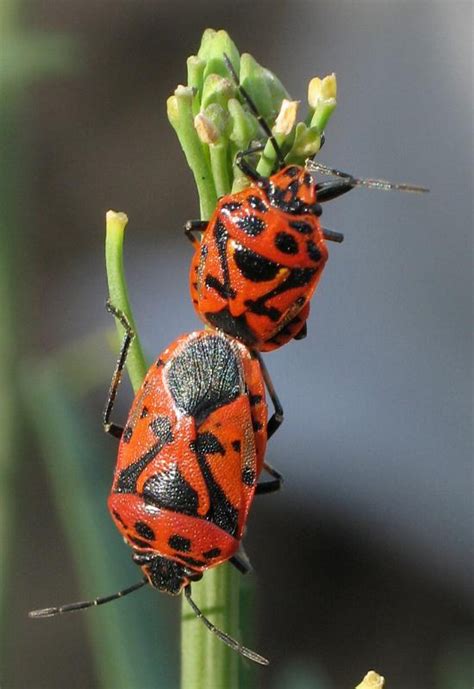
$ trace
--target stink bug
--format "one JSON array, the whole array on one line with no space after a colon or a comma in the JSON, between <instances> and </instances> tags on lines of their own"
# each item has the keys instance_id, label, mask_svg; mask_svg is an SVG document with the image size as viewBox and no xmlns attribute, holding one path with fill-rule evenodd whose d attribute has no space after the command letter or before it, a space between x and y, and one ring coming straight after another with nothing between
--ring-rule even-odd
<instances>
[{"instance_id":1,"label":"stink bug","mask_svg":"<svg viewBox=\"0 0 474 689\"><path fill-rule=\"evenodd\" d=\"M124 365L134 334L124 314L108 303L107 308L124 326L125 336L110 388L103 419L104 430L120 440L118 457L108 504L114 522L133 552L132 559L142 570L143 580L111 596L30 612L31 617L42 618L103 604L128 594L146 584L176 596L183 591L193 610L206 627L237 652L255 662L265 665L269 662L214 626L202 613L191 598L191 582L200 580L207 569L228 560L244 574L251 567L240 545L249 510L255 494L271 492L280 488L281 475L264 462L266 441L280 423L276 412L268 422L265 395L266 370L260 366L259 357L236 340L217 332L201 331L182 336L172 343L150 368L133 402L126 425L122 428L110 420ZM258 484L257 480L264 468L274 479ZM270 394L279 407L273 390L269 388Z\"/></svg>"},{"instance_id":2,"label":"stink bug","mask_svg":"<svg viewBox=\"0 0 474 689\"><path fill-rule=\"evenodd\" d=\"M275 349L291 340L305 337L311 297L317 286L328 257L326 241L343 242L343 235L323 228L320 222L322 203L334 199L358 186L387 190L392 189L415 192L428 191L421 187L393 184L379 180L359 180L348 174L308 161L305 167L285 164L283 155L266 121L260 116L254 103L239 81L230 60L224 55L225 61L245 101L273 145L279 162L280 170L268 178L261 176L247 160L248 156L264 147L259 145L237 153L236 164L250 180L250 186L242 192L221 197L210 221L188 221L184 230L195 247L190 273L190 288L192 300L197 313L207 324L239 339L251 347L265 352ZM338 180L316 183L313 178L315 172L338 176ZM195 230L203 233L201 242L192 234Z\"/></svg>"}]
</instances>

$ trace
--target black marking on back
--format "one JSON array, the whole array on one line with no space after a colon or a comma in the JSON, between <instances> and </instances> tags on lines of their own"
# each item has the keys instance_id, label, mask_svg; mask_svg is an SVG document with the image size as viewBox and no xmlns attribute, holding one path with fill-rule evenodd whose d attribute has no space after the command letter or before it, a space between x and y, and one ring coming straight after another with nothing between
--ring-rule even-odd
<instances>
[{"instance_id":1,"label":"black marking on back","mask_svg":"<svg viewBox=\"0 0 474 689\"><path fill-rule=\"evenodd\" d=\"M289 177L296 177L298 174L299 176L300 169L298 166L290 166L285 170L285 174Z\"/></svg>"},{"instance_id":2,"label":"black marking on back","mask_svg":"<svg viewBox=\"0 0 474 689\"><path fill-rule=\"evenodd\" d=\"M214 235L223 277L223 284L214 276L207 274L205 281L207 286L216 290L222 298L227 299L235 298L236 294L231 286L229 268L227 260L226 250L228 238L228 234L224 224L219 217L214 224Z\"/></svg>"},{"instance_id":3,"label":"black marking on back","mask_svg":"<svg viewBox=\"0 0 474 689\"><path fill-rule=\"evenodd\" d=\"M300 233L303 234L307 235L312 234L313 230L313 228L309 223L302 221L290 221L288 225Z\"/></svg>"},{"instance_id":4,"label":"black marking on back","mask_svg":"<svg viewBox=\"0 0 474 689\"><path fill-rule=\"evenodd\" d=\"M259 315L263 315L268 317L271 321L275 322L279 320L282 315L281 311L275 307L268 307L265 303L270 293L268 293L260 298L256 300L247 300L244 302L251 312Z\"/></svg>"},{"instance_id":5,"label":"black marking on back","mask_svg":"<svg viewBox=\"0 0 474 689\"><path fill-rule=\"evenodd\" d=\"M276 234L275 240L275 245L279 251L286 254L293 255L298 253L298 244L294 237L290 234L282 231Z\"/></svg>"},{"instance_id":6,"label":"black marking on back","mask_svg":"<svg viewBox=\"0 0 474 689\"><path fill-rule=\"evenodd\" d=\"M242 481L245 485L250 486L254 485L256 480L256 474L254 470L249 467L245 467L242 472Z\"/></svg>"},{"instance_id":7,"label":"black marking on back","mask_svg":"<svg viewBox=\"0 0 474 689\"><path fill-rule=\"evenodd\" d=\"M264 213L268 211L268 207L259 197L254 195L247 196L247 200L249 204L253 209L258 211L262 213Z\"/></svg>"},{"instance_id":8,"label":"black marking on back","mask_svg":"<svg viewBox=\"0 0 474 689\"><path fill-rule=\"evenodd\" d=\"M139 477L148 464L153 460L167 443L171 442L169 438L161 439L147 450L137 461L131 464L120 472L114 491L117 493L136 493L136 485Z\"/></svg>"},{"instance_id":9,"label":"black marking on back","mask_svg":"<svg viewBox=\"0 0 474 689\"><path fill-rule=\"evenodd\" d=\"M231 289L232 295L229 294L229 288L225 287L216 277L208 273L205 279L205 283L208 288L213 289L217 292L222 299L226 300L230 297L235 299L235 291Z\"/></svg>"},{"instance_id":10,"label":"black marking on back","mask_svg":"<svg viewBox=\"0 0 474 689\"><path fill-rule=\"evenodd\" d=\"M146 503L155 505L160 508L167 509L192 516L197 516L198 504L198 494L180 473L176 462L171 464L163 471L153 475L145 483L143 489L143 496Z\"/></svg>"},{"instance_id":11,"label":"black marking on back","mask_svg":"<svg viewBox=\"0 0 474 689\"><path fill-rule=\"evenodd\" d=\"M124 430L124 431L122 435L122 442L128 444L132 438L133 430L131 426L127 426Z\"/></svg>"},{"instance_id":12,"label":"black marking on back","mask_svg":"<svg viewBox=\"0 0 474 689\"><path fill-rule=\"evenodd\" d=\"M249 396L249 402L251 406L253 406L261 402L262 400L262 395L258 394L255 395L251 394Z\"/></svg>"},{"instance_id":13,"label":"black marking on back","mask_svg":"<svg viewBox=\"0 0 474 689\"><path fill-rule=\"evenodd\" d=\"M294 186L297 181L297 179L285 188L280 188L276 185L271 183L268 190L268 198L272 206L273 206L286 213L293 215L304 215L312 212L312 206L309 206L296 196ZM288 201L285 198L289 190L293 197Z\"/></svg>"},{"instance_id":14,"label":"black marking on back","mask_svg":"<svg viewBox=\"0 0 474 689\"><path fill-rule=\"evenodd\" d=\"M307 249L309 257L315 262L319 262L321 258L321 254L317 246L313 240L308 240L307 243Z\"/></svg>"},{"instance_id":15,"label":"black marking on back","mask_svg":"<svg viewBox=\"0 0 474 689\"><path fill-rule=\"evenodd\" d=\"M224 209L229 211L232 212L241 208L242 204L239 202L235 201L231 201L226 203L221 206L221 210Z\"/></svg>"},{"instance_id":16,"label":"black marking on back","mask_svg":"<svg viewBox=\"0 0 474 689\"><path fill-rule=\"evenodd\" d=\"M261 422L254 420L252 424L253 428L254 431L256 432L262 429L263 427Z\"/></svg>"},{"instance_id":17,"label":"black marking on back","mask_svg":"<svg viewBox=\"0 0 474 689\"><path fill-rule=\"evenodd\" d=\"M202 567L207 565L207 563L206 562L202 560L198 560L189 556L178 555L180 559L188 564L192 567Z\"/></svg>"},{"instance_id":18,"label":"black marking on back","mask_svg":"<svg viewBox=\"0 0 474 689\"><path fill-rule=\"evenodd\" d=\"M172 359L166 372L166 377L169 388L178 409L184 413L194 417L198 425L214 410L234 400L240 393L243 387L242 375L236 354L229 341L225 337L216 335L209 335L205 337L199 337L187 342L179 354Z\"/></svg>"},{"instance_id":19,"label":"black marking on back","mask_svg":"<svg viewBox=\"0 0 474 689\"><path fill-rule=\"evenodd\" d=\"M256 338L249 326L246 319L245 314L233 317L227 306L217 312L206 312L204 315L205 320L210 323L213 327L241 340L247 344L252 345L256 342Z\"/></svg>"},{"instance_id":20,"label":"black marking on back","mask_svg":"<svg viewBox=\"0 0 474 689\"><path fill-rule=\"evenodd\" d=\"M203 553L202 554L204 558L208 559L212 559L219 556L221 554L221 550L219 547L215 547Z\"/></svg>"},{"instance_id":21,"label":"black marking on back","mask_svg":"<svg viewBox=\"0 0 474 689\"><path fill-rule=\"evenodd\" d=\"M178 534L173 534L168 540L168 544L172 549L183 552L189 551L191 548L191 541L189 538L182 536Z\"/></svg>"},{"instance_id":22,"label":"black marking on back","mask_svg":"<svg viewBox=\"0 0 474 689\"><path fill-rule=\"evenodd\" d=\"M140 418L145 418L147 417L149 413L149 409L145 406L143 406L143 407L140 414Z\"/></svg>"},{"instance_id":23,"label":"black marking on back","mask_svg":"<svg viewBox=\"0 0 474 689\"><path fill-rule=\"evenodd\" d=\"M116 510L112 510L112 513L115 518L123 527L127 527L127 525L124 521L121 516Z\"/></svg>"},{"instance_id":24,"label":"black marking on back","mask_svg":"<svg viewBox=\"0 0 474 689\"><path fill-rule=\"evenodd\" d=\"M238 439L235 440L230 443L235 451L240 453L241 449L241 441Z\"/></svg>"},{"instance_id":25,"label":"black marking on back","mask_svg":"<svg viewBox=\"0 0 474 689\"><path fill-rule=\"evenodd\" d=\"M153 529L143 521L137 521L134 527L139 536L147 540L155 540L155 535Z\"/></svg>"},{"instance_id":26,"label":"black marking on back","mask_svg":"<svg viewBox=\"0 0 474 689\"><path fill-rule=\"evenodd\" d=\"M270 299L289 290L297 287L301 287L309 283L316 272L315 268L292 268L290 273L286 279L272 290L255 300L246 300L245 305L254 313L261 315L267 315L271 320L276 321L280 318L281 312L277 309L273 307L267 307L265 302Z\"/></svg>"},{"instance_id":27,"label":"black marking on back","mask_svg":"<svg viewBox=\"0 0 474 689\"><path fill-rule=\"evenodd\" d=\"M145 548L150 549L151 546L150 543L134 536L127 536L127 539L133 543L135 545L140 548Z\"/></svg>"},{"instance_id":28,"label":"black marking on back","mask_svg":"<svg viewBox=\"0 0 474 689\"><path fill-rule=\"evenodd\" d=\"M210 507L208 512L206 518L231 535L235 536L238 525L238 511L230 502L225 493L215 479L210 468L206 455L211 454L219 454L225 457L225 452L224 448L216 436L211 433L207 432L198 435L193 446L209 493L210 501Z\"/></svg>"},{"instance_id":29,"label":"black marking on back","mask_svg":"<svg viewBox=\"0 0 474 689\"><path fill-rule=\"evenodd\" d=\"M255 282L262 282L274 279L280 270L280 265L244 247L239 245L235 247L234 257L235 263L244 277L249 280Z\"/></svg>"},{"instance_id":30,"label":"black marking on back","mask_svg":"<svg viewBox=\"0 0 474 689\"><path fill-rule=\"evenodd\" d=\"M266 229L266 225L265 221L257 216L253 215L247 215L243 217L238 219L235 224L243 231L250 236L257 236L262 233Z\"/></svg>"},{"instance_id":31,"label":"black marking on back","mask_svg":"<svg viewBox=\"0 0 474 689\"><path fill-rule=\"evenodd\" d=\"M172 429L171 423L169 418L165 416L160 416L158 415L150 422L149 427L153 434L163 443L172 443L174 439Z\"/></svg>"}]
</instances>

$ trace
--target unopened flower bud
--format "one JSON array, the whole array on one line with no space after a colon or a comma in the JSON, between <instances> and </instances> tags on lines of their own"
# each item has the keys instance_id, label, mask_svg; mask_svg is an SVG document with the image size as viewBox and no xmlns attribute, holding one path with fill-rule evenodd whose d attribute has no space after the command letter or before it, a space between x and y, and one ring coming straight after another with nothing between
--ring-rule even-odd
<instances>
[{"instance_id":1,"label":"unopened flower bud","mask_svg":"<svg viewBox=\"0 0 474 689\"><path fill-rule=\"evenodd\" d=\"M322 103L335 102L337 94L337 82L335 72L330 75L326 76L322 79L318 77L314 77L309 83L308 90L308 101L311 108L316 109L317 106Z\"/></svg>"},{"instance_id":2,"label":"unopened flower bud","mask_svg":"<svg viewBox=\"0 0 474 689\"><path fill-rule=\"evenodd\" d=\"M357 685L356 689L382 689L385 681L384 678L374 671L372 670L368 672L359 685Z\"/></svg>"},{"instance_id":3,"label":"unopened flower bud","mask_svg":"<svg viewBox=\"0 0 474 689\"><path fill-rule=\"evenodd\" d=\"M273 130L275 134L280 134L287 137L295 125L297 112L300 101L291 101L283 98L278 116L277 116Z\"/></svg>"},{"instance_id":4,"label":"unopened flower bud","mask_svg":"<svg viewBox=\"0 0 474 689\"><path fill-rule=\"evenodd\" d=\"M201 142L209 145L217 143L220 137L218 128L213 123L203 112L199 112L194 119L194 126Z\"/></svg>"}]
</instances>

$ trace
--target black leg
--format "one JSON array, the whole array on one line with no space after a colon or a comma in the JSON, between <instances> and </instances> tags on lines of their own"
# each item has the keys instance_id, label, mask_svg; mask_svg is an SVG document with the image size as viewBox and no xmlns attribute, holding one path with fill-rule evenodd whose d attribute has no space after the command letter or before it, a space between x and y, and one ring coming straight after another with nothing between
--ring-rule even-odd
<instances>
[{"instance_id":1,"label":"black leg","mask_svg":"<svg viewBox=\"0 0 474 689\"><path fill-rule=\"evenodd\" d=\"M284 480L282 475L277 471L273 467L267 463L264 463L264 468L273 478L273 480L264 482L257 484L255 494L258 495L266 494L275 492L281 489Z\"/></svg>"},{"instance_id":2,"label":"black leg","mask_svg":"<svg viewBox=\"0 0 474 689\"><path fill-rule=\"evenodd\" d=\"M125 334L119 355L113 375L103 414L103 427L105 432L119 439L121 438L124 428L110 421L111 416L122 374L134 335L133 330L124 313L107 301L106 306L107 311L117 318L125 330Z\"/></svg>"},{"instance_id":3,"label":"black leg","mask_svg":"<svg viewBox=\"0 0 474 689\"><path fill-rule=\"evenodd\" d=\"M301 340L306 338L307 336L307 323L305 322L303 326L300 330L294 337L295 340Z\"/></svg>"},{"instance_id":4,"label":"black leg","mask_svg":"<svg viewBox=\"0 0 474 689\"><path fill-rule=\"evenodd\" d=\"M270 127L258 110L255 104L246 90L242 86L231 62L227 55L224 52L224 60L228 69L232 76L243 98L251 111L256 118L264 132L272 144L278 159L279 167L284 167L285 163L280 147L275 139Z\"/></svg>"},{"instance_id":5,"label":"black leg","mask_svg":"<svg viewBox=\"0 0 474 689\"><path fill-rule=\"evenodd\" d=\"M238 551L235 555L230 558L229 561L239 572L245 575L253 571L253 568L245 553L242 553Z\"/></svg>"},{"instance_id":6,"label":"black leg","mask_svg":"<svg viewBox=\"0 0 474 689\"><path fill-rule=\"evenodd\" d=\"M327 229L328 228L322 228L323 235L325 239L331 241L339 243L342 243L344 239L344 235L341 233Z\"/></svg>"},{"instance_id":7,"label":"black leg","mask_svg":"<svg viewBox=\"0 0 474 689\"><path fill-rule=\"evenodd\" d=\"M268 187L268 180L257 172L255 168L251 166L246 159L246 157L256 152L263 150L264 146L260 144L241 151L239 151L236 156L235 162L238 168L255 183L262 188Z\"/></svg>"},{"instance_id":8,"label":"black leg","mask_svg":"<svg viewBox=\"0 0 474 689\"><path fill-rule=\"evenodd\" d=\"M259 361L265 383L274 407L274 413L269 420L267 424L267 438L271 437L283 422L284 418L284 411L277 395L267 369L259 352L255 350L255 353Z\"/></svg>"},{"instance_id":9,"label":"black leg","mask_svg":"<svg viewBox=\"0 0 474 689\"><path fill-rule=\"evenodd\" d=\"M194 246L198 246L200 242L192 233L195 232L204 232L208 225L208 221L196 220L190 220L186 222L184 230L187 237Z\"/></svg>"}]
</instances>

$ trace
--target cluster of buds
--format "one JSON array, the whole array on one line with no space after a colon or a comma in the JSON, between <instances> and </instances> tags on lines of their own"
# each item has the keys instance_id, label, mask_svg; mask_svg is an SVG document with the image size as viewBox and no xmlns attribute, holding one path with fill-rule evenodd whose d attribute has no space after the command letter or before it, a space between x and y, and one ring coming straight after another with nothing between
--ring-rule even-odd
<instances>
[{"instance_id":1,"label":"cluster of buds","mask_svg":"<svg viewBox=\"0 0 474 689\"><path fill-rule=\"evenodd\" d=\"M195 179L201 203L201 217L207 219L214 209L217 198L247 186L248 182L234 164L236 153L261 143L263 150L255 155L255 164L260 175L269 176L277 167L276 152L253 113L249 110L225 61L225 55L230 60L241 85L253 101L259 113L266 121L283 153L286 162L303 165L306 158L314 156L320 149L323 130L336 105L336 79L334 74L321 79L316 77L309 83L308 98L309 110L304 121L297 121L299 102L292 100L283 85L272 72L258 64L250 54L240 54L227 32L208 29L204 32L198 53L187 59L188 86L179 85L168 101L168 118L176 132Z\"/></svg>"}]
</instances>

